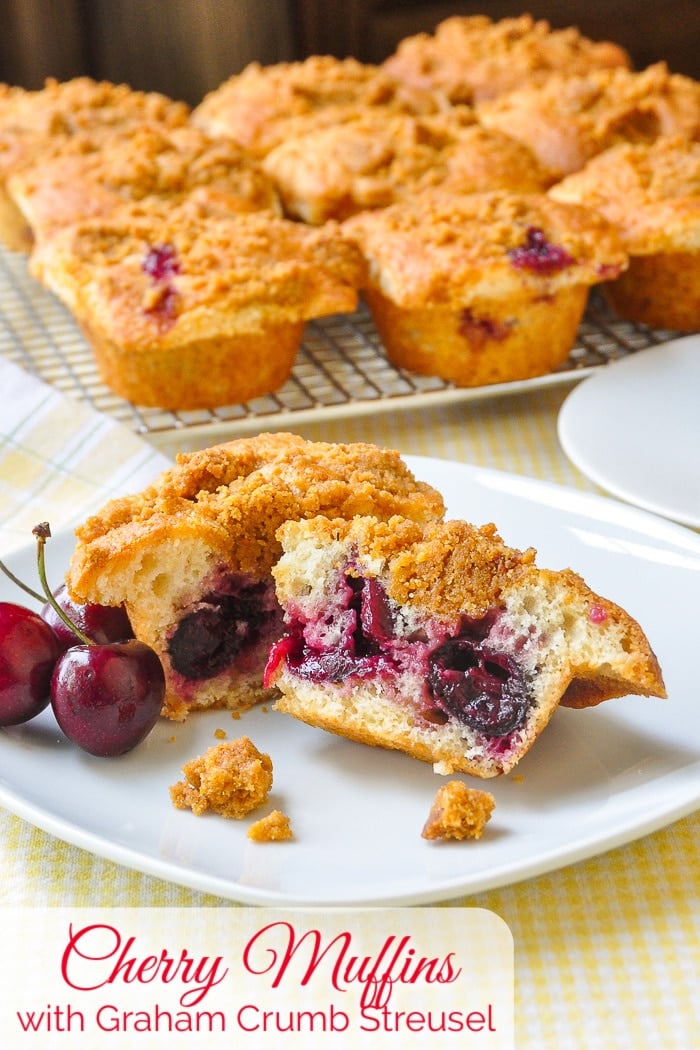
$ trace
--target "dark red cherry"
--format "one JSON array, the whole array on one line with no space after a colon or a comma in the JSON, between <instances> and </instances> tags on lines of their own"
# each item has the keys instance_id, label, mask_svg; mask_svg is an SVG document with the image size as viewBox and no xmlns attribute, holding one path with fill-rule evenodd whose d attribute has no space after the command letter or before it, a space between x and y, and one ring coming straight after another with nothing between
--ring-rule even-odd
<instances>
[{"instance_id":1,"label":"dark red cherry","mask_svg":"<svg viewBox=\"0 0 700 1050\"><path fill-rule=\"evenodd\" d=\"M481 641L475 641L473 626L466 634L446 641L431 654L427 685L434 700L451 716L488 737L505 736L517 729L524 723L531 703L527 682L513 658L503 653L493 651Z\"/></svg>"},{"instance_id":2,"label":"dark red cherry","mask_svg":"<svg viewBox=\"0 0 700 1050\"><path fill-rule=\"evenodd\" d=\"M547 240L543 230L537 227L528 227L525 242L508 252L512 265L518 269L525 269L543 275L551 275L569 267L574 264L575 260L563 247Z\"/></svg>"},{"instance_id":3,"label":"dark red cherry","mask_svg":"<svg viewBox=\"0 0 700 1050\"><path fill-rule=\"evenodd\" d=\"M20 724L31 719L41 712L49 703L51 677L61 649L57 639L52 630L38 614L22 606L12 603L0 602L0 725L5 726Z\"/></svg>"},{"instance_id":4,"label":"dark red cherry","mask_svg":"<svg viewBox=\"0 0 700 1050\"><path fill-rule=\"evenodd\" d=\"M127 614L122 607L111 607L93 603L79 604L71 599L65 585L61 585L54 593L55 600L68 616L72 623L95 643L101 644L128 640L134 637ZM41 610L41 616L49 625L57 636L64 650L76 644L76 634L61 618L51 603L47 601Z\"/></svg>"},{"instance_id":5,"label":"dark red cherry","mask_svg":"<svg viewBox=\"0 0 700 1050\"><path fill-rule=\"evenodd\" d=\"M58 724L69 739L91 754L103 757L117 756L134 748L146 737L158 720L164 696L165 682L162 666L155 652L139 640L131 640L101 645L77 645L65 651L56 665L51 681L51 705Z\"/></svg>"}]
</instances>

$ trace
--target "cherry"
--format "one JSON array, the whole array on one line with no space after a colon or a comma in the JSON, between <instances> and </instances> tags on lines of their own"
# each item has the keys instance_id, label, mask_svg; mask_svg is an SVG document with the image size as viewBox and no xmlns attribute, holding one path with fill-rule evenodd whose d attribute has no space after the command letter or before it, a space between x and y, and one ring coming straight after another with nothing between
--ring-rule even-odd
<instances>
[{"instance_id":1,"label":"cherry","mask_svg":"<svg viewBox=\"0 0 700 1050\"><path fill-rule=\"evenodd\" d=\"M139 744L155 725L161 710L165 689L165 675L156 651L134 638L124 611L92 604L76 606L63 586L53 595L46 579L44 546L51 533L47 522L34 527L39 575L47 601L40 615L24 607L0 602L0 726L30 720L50 703L59 726L70 740L93 755L106 756L120 755ZM0 560L0 569L39 602L43 597L22 583Z\"/></svg>"},{"instance_id":2,"label":"cherry","mask_svg":"<svg viewBox=\"0 0 700 1050\"><path fill-rule=\"evenodd\" d=\"M526 232L526 238L525 243L513 249L509 250L508 254L514 267L520 269L527 269L540 274L549 275L564 269L574 264L575 260L562 246L551 243L547 240L543 230L537 227L529 227Z\"/></svg>"},{"instance_id":3,"label":"cherry","mask_svg":"<svg viewBox=\"0 0 700 1050\"><path fill-rule=\"evenodd\" d=\"M134 636L127 614L122 607L103 606L95 603L79 604L71 599L64 583L54 591L53 597L72 623L92 641L101 644L118 641L126 641ZM41 616L49 625L57 636L64 650L76 644L76 635L73 626L69 627L56 611L53 604L47 600L41 610Z\"/></svg>"},{"instance_id":4,"label":"cherry","mask_svg":"<svg viewBox=\"0 0 700 1050\"><path fill-rule=\"evenodd\" d=\"M428 688L437 704L453 717L488 737L505 736L520 727L524 721L531 703L527 685L514 660L505 654L493 651L473 635L478 632L470 631L466 634L450 639L439 646L430 656L430 670L427 677Z\"/></svg>"},{"instance_id":5,"label":"cherry","mask_svg":"<svg viewBox=\"0 0 700 1050\"><path fill-rule=\"evenodd\" d=\"M132 749L146 737L158 720L163 702L165 683L162 666L154 650L138 640L133 639L125 642L77 645L66 650L55 665L50 688L51 705L58 724L69 739L91 754L103 757L120 755Z\"/></svg>"},{"instance_id":6,"label":"cherry","mask_svg":"<svg viewBox=\"0 0 700 1050\"><path fill-rule=\"evenodd\" d=\"M61 650L58 640L51 629L38 614L22 606L7 602L0 602L0 726L16 725L31 720L49 705L51 675Z\"/></svg>"}]
</instances>

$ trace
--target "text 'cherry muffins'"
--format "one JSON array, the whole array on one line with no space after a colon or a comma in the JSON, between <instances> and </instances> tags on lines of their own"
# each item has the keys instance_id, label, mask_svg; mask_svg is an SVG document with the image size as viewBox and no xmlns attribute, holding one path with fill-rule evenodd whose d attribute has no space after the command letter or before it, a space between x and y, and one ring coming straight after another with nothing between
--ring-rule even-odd
<instances>
[{"instance_id":1,"label":"text 'cherry muffins'","mask_svg":"<svg viewBox=\"0 0 700 1050\"><path fill-rule=\"evenodd\" d=\"M135 403L179 410L243 402L277 389L289 376L307 319L355 309L363 268L360 254L330 226L315 230L262 211L238 215L222 214L216 196L213 208L191 200L173 208L154 199L120 207L107 216L74 224L34 248L29 270L64 302L80 325L92 349L103 381L117 394Z\"/></svg>"},{"instance_id":2,"label":"text 'cherry muffins'","mask_svg":"<svg viewBox=\"0 0 700 1050\"><path fill-rule=\"evenodd\" d=\"M444 513L443 498L428 485L416 480L396 452L371 445L311 442L289 434L261 434L179 457L176 465L139 494L112 501L80 527L66 583L77 597L105 605L125 607L135 634L158 652L166 675L165 714L174 719L184 719L191 709L216 706L241 711L266 696L261 679L270 645L282 633L282 614L275 596L271 568L282 552L275 532L285 520L324 514L343 517L368 514L387 519L397 514L425 522Z\"/></svg>"},{"instance_id":3,"label":"text 'cherry muffins'","mask_svg":"<svg viewBox=\"0 0 700 1050\"><path fill-rule=\"evenodd\" d=\"M276 708L305 722L359 742L397 750L434 764L438 773L462 772L486 778L510 771L532 746L559 705L583 708L623 695L666 696L661 671L642 629L622 608L594 593L572 570L552 571L535 567L535 552L507 548L491 524L480 528L462 521L417 523L398 518L385 522L359 517L347 522L319 518L285 524L278 532L285 552L273 570L279 602L284 607L286 632L272 650L265 680L281 689Z\"/></svg>"},{"instance_id":4,"label":"text 'cherry muffins'","mask_svg":"<svg viewBox=\"0 0 700 1050\"><path fill-rule=\"evenodd\" d=\"M597 210L617 227L630 258L629 267L618 279L604 286L604 293L615 311L627 319L660 328L688 331L700 329L700 143L675 136L661 138L650 144L620 144L595 157L581 171L569 176L552 188L551 195L558 200L575 202Z\"/></svg>"},{"instance_id":5,"label":"text 'cherry muffins'","mask_svg":"<svg viewBox=\"0 0 700 1050\"><path fill-rule=\"evenodd\" d=\"M377 212L365 212L344 222L343 231L363 250L369 269L363 293L392 364L417 373L439 376L460 386L477 386L530 378L552 371L565 361L574 343L591 285L616 277L626 265L626 255L614 227L601 216L581 206L560 203L539 194L482 193L462 196L431 190Z\"/></svg>"}]
</instances>

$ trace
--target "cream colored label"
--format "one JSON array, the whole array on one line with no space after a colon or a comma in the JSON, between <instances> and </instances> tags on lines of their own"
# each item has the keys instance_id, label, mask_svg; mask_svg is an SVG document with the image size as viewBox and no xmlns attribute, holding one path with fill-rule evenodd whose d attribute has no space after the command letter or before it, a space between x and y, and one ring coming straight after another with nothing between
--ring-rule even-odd
<instances>
[{"instance_id":1,"label":"cream colored label","mask_svg":"<svg viewBox=\"0 0 700 1050\"><path fill-rule=\"evenodd\" d=\"M71 1050L113 1048L231 1047L272 1050L319 1048L385 1050L452 1050L513 1050L513 943L509 928L495 914L479 908L404 908L373 910L277 910L229 907L205 909L42 909L1 911L3 942L0 990L0 1045L20 1050L69 1045Z\"/></svg>"}]
</instances>

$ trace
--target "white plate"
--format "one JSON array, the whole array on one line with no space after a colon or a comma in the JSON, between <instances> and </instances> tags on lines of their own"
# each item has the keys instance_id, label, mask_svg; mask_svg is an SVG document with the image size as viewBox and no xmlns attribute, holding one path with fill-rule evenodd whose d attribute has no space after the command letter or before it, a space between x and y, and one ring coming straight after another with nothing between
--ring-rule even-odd
<instances>
[{"instance_id":1,"label":"white plate","mask_svg":"<svg viewBox=\"0 0 700 1050\"><path fill-rule=\"evenodd\" d=\"M615 496L688 525L700 527L700 335L693 335L664 344L611 364L578 386L565 401L559 414L559 438L566 454L583 473Z\"/></svg>"},{"instance_id":2,"label":"white plate","mask_svg":"<svg viewBox=\"0 0 700 1050\"><path fill-rule=\"evenodd\" d=\"M428 843L419 835L440 779L429 766L402 755L347 742L272 711L254 710L235 722L222 712L191 717L184 725L161 723L142 746L120 760L96 759L78 751L59 736L50 712L24 726L0 731L0 804L66 841L140 871L240 902L272 906L416 904L457 897L526 878L604 851L663 826L700 806L700 729L697 717L697 610L700 605L700 537L676 525L611 500L513 476L444 461L406 457L413 470L445 493L450 514L477 522L496 521L505 540L514 546L537 546L540 566L577 568L593 588L621 604L642 623L663 666L670 699L622 698L587 711L560 709L533 748L509 777L472 783L494 792L497 807L481 841L449 844ZM232 738L244 732L272 758L276 774L271 804L289 813L297 839L288 843L256 844L245 837L248 824L174 810L167 793L185 762L214 743L219 726ZM72 538L62 534L46 548L51 579L58 578L70 554ZM34 549L29 548L7 560L22 577L34 579ZM23 600L10 581L0 583L0 597Z\"/></svg>"}]
</instances>

